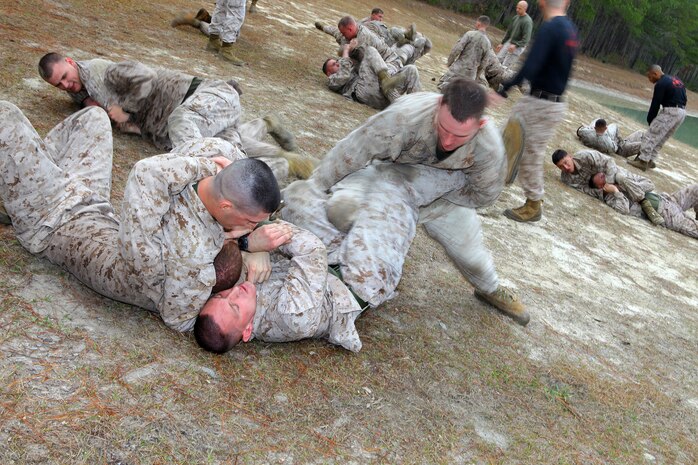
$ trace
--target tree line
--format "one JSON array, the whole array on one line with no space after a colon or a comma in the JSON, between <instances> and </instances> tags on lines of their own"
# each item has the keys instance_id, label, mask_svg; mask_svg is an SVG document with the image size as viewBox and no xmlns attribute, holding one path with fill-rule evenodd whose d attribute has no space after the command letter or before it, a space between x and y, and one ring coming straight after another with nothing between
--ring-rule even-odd
<instances>
[{"instance_id":1,"label":"tree line","mask_svg":"<svg viewBox=\"0 0 698 465\"><path fill-rule=\"evenodd\" d=\"M580 33L580 52L590 57L643 72L652 64L659 64L666 73L679 76L690 89L698 91L698 4L698 0L571 0L568 14L577 26ZM515 13L516 0L422 0L428 3L472 15L487 14L496 26L506 28ZM528 0L529 6L528 12L534 21L534 29L543 19L536 0Z\"/></svg>"}]
</instances>

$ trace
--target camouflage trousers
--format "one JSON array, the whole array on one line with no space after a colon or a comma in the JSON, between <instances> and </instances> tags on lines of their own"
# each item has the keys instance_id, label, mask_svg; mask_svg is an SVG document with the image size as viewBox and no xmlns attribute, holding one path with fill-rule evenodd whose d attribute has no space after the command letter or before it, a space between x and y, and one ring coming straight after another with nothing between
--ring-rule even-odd
<instances>
[{"instance_id":1,"label":"camouflage trousers","mask_svg":"<svg viewBox=\"0 0 698 465\"><path fill-rule=\"evenodd\" d=\"M416 60L426 54L430 49L426 38L422 37L418 37L411 43L409 43L398 46L394 46L395 52L400 60L401 64L404 66L414 64Z\"/></svg>"},{"instance_id":2,"label":"camouflage trousers","mask_svg":"<svg viewBox=\"0 0 698 465\"><path fill-rule=\"evenodd\" d=\"M644 131L640 130L634 132L624 139L622 139L620 135L620 131L618 131L616 140L618 147L616 153L623 157L629 157L637 155L640 153Z\"/></svg>"},{"instance_id":3,"label":"camouflage trousers","mask_svg":"<svg viewBox=\"0 0 698 465\"><path fill-rule=\"evenodd\" d=\"M686 114L685 110L677 107L670 107L668 108L662 108L650 125L648 130L644 134L642 141L639 158L644 161L658 160L659 156L659 151L664 144L674 133L683 122Z\"/></svg>"},{"instance_id":4,"label":"camouflage trousers","mask_svg":"<svg viewBox=\"0 0 698 465\"><path fill-rule=\"evenodd\" d=\"M693 238L698 238L698 184L693 184L678 191L671 194L661 193L662 201L659 212L665 220L665 227ZM696 218L692 218L684 212L693 208Z\"/></svg>"},{"instance_id":5,"label":"camouflage trousers","mask_svg":"<svg viewBox=\"0 0 698 465\"><path fill-rule=\"evenodd\" d=\"M490 49L487 54L483 64L482 75L483 73L486 84L495 89L497 89L499 85L505 81L511 80L516 75L516 71L511 68L503 66L498 59L493 50ZM481 76L478 77L482 82Z\"/></svg>"},{"instance_id":6,"label":"camouflage trousers","mask_svg":"<svg viewBox=\"0 0 698 465\"><path fill-rule=\"evenodd\" d=\"M21 244L32 253L39 254L53 263L64 268L94 291L113 299L154 310L156 305L139 292L138 278L119 252L119 223L109 202L112 166L112 138L110 121L105 111L97 107L88 107L72 115L50 131L43 141L20 110L9 102L0 103L0 196L10 214L17 237Z\"/></svg>"},{"instance_id":7,"label":"camouflage trousers","mask_svg":"<svg viewBox=\"0 0 698 465\"><path fill-rule=\"evenodd\" d=\"M382 163L370 166L350 175L332 188L329 194L321 191L312 179L293 183L284 190L283 194L288 206L283 212L284 219L309 230L318 236L327 247L329 263L339 264L345 283L360 297L374 307L394 297L396 288L401 278L404 261L416 232L416 224L422 224L428 235L440 243L459 269L472 285L489 294L498 288L498 279L491 256L483 243L480 223L475 210L453 204L440 197L464 185L465 179L461 172L438 169L421 165L407 165Z\"/></svg>"},{"instance_id":8,"label":"camouflage trousers","mask_svg":"<svg viewBox=\"0 0 698 465\"><path fill-rule=\"evenodd\" d=\"M566 103L549 101L526 95L519 99L512 109L512 114L518 116L522 119L526 135L524 143L524 149L519 168L518 181L522 187L526 198L534 201L542 199L544 195L544 180L543 165L546 154L547 144L554 134L557 126L563 118L566 111Z\"/></svg>"},{"instance_id":9,"label":"camouflage trousers","mask_svg":"<svg viewBox=\"0 0 698 465\"><path fill-rule=\"evenodd\" d=\"M376 49L372 47L365 47L364 52L364 56L359 66L358 77L355 83L355 87L352 95L360 102L377 109L382 109L388 106L391 101L406 93L421 92L421 86L417 69L414 65L410 65L403 67L396 66L394 63L386 64ZM387 71L389 75L394 75L400 73L405 73L406 79L390 98L386 97L381 90L378 75L382 71Z\"/></svg>"},{"instance_id":10,"label":"camouflage trousers","mask_svg":"<svg viewBox=\"0 0 698 465\"><path fill-rule=\"evenodd\" d=\"M482 64L478 57L472 53L467 55L461 55L456 61L452 63L445 74L441 77L437 87L440 91L451 80L455 78L463 78L471 80L476 80L478 76L478 72Z\"/></svg>"},{"instance_id":11,"label":"camouflage trousers","mask_svg":"<svg viewBox=\"0 0 698 465\"><path fill-rule=\"evenodd\" d=\"M218 35L223 43L235 43L238 37L245 18L245 12L246 0L217 0L216 5L213 12L209 29L210 34Z\"/></svg>"},{"instance_id":12,"label":"camouflage trousers","mask_svg":"<svg viewBox=\"0 0 698 465\"><path fill-rule=\"evenodd\" d=\"M242 112L238 94L229 84L220 80L206 80L201 83L195 92L173 111L168 119L168 134L173 148L189 140L194 140L206 137L217 137L226 140L235 146L241 147L241 141L237 128Z\"/></svg>"},{"instance_id":13,"label":"camouflage trousers","mask_svg":"<svg viewBox=\"0 0 698 465\"><path fill-rule=\"evenodd\" d=\"M655 190L655 185L651 180L643 176L637 175L631 172L624 170L620 170L615 176L615 182L620 186L622 191L629 200L633 202L640 202L645 198L645 194Z\"/></svg>"},{"instance_id":14,"label":"camouflage trousers","mask_svg":"<svg viewBox=\"0 0 698 465\"><path fill-rule=\"evenodd\" d=\"M516 63L519 59L526 49L526 47L516 47L513 53L509 51L510 41L503 44L501 49L497 55L498 59L503 66L508 68Z\"/></svg>"},{"instance_id":15,"label":"camouflage trousers","mask_svg":"<svg viewBox=\"0 0 698 465\"><path fill-rule=\"evenodd\" d=\"M272 271L268 280L257 285L257 311L254 321L254 337L265 342L284 342L295 341L307 338L321 338L355 352L360 351L361 343L353 321L363 312L357 302L343 283L336 277L328 273L326 250L321 241L311 233L295 227L292 241L271 254Z\"/></svg>"}]
</instances>

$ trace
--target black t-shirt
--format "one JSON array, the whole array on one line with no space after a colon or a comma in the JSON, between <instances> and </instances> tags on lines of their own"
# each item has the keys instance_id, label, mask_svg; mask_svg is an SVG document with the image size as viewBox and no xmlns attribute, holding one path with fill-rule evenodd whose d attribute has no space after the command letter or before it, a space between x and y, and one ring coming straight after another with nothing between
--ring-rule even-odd
<instances>
[{"instance_id":1,"label":"black t-shirt","mask_svg":"<svg viewBox=\"0 0 698 465\"><path fill-rule=\"evenodd\" d=\"M655 83L653 96L650 108L648 112L647 121L650 125L658 113L660 105L663 107L675 107L680 106L685 107L687 100L686 90L683 82L674 76L664 75Z\"/></svg>"},{"instance_id":2,"label":"black t-shirt","mask_svg":"<svg viewBox=\"0 0 698 465\"><path fill-rule=\"evenodd\" d=\"M564 93L570 74L573 61L576 55L579 43L577 29L567 16L557 16L543 23L539 30L529 51L529 55L519 73L510 81L503 84L505 92L511 87L519 84L525 79L530 81L532 89L542 90L551 94L560 95Z\"/></svg>"}]
</instances>

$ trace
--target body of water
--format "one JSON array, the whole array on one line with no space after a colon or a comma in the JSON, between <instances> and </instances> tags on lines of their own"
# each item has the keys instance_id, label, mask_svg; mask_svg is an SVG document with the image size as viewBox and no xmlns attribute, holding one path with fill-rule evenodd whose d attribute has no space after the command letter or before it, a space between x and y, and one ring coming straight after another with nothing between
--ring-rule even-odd
<instances>
[{"instance_id":1,"label":"body of water","mask_svg":"<svg viewBox=\"0 0 698 465\"><path fill-rule=\"evenodd\" d=\"M630 96L624 98L623 94L615 92L611 95L606 92L599 91L586 85L579 83L574 83L569 86L575 91L590 98L595 101L640 123L647 127L646 117L649 106L649 101L645 103L634 97ZM698 117L687 115L685 120L672 137L693 147L698 149Z\"/></svg>"}]
</instances>

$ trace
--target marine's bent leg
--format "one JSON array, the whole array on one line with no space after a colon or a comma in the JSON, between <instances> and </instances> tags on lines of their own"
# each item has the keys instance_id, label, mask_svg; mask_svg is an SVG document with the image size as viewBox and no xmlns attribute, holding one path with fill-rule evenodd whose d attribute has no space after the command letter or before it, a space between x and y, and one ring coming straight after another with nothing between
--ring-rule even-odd
<instances>
[{"instance_id":1,"label":"marine's bent leg","mask_svg":"<svg viewBox=\"0 0 698 465\"><path fill-rule=\"evenodd\" d=\"M222 81L203 82L192 96L188 98L172 112L168 119L168 134L174 148L185 141L189 140L215 136L228 128L237 126L242 112L238 94L230 85Z\"/></svg>"},{"instance_id":2,"label":"marine's bent leg","mask_svg":"<svg viewBox=\"0 0 698 465\"><path fill-rule=\"evenodd\" d=\"M665 220L665 227L676 231L691 237L698 238L698 218L692 218L687 215L685 211L692 208L698 217L698 184L693 184L669 195L664 193L661 214Z\"/></svg>"}]
</instances>

